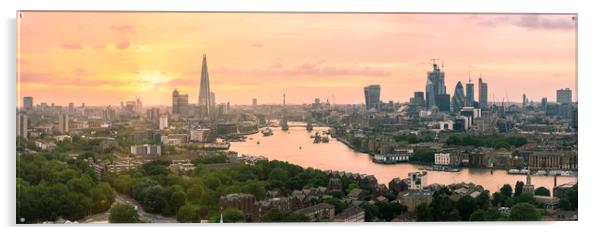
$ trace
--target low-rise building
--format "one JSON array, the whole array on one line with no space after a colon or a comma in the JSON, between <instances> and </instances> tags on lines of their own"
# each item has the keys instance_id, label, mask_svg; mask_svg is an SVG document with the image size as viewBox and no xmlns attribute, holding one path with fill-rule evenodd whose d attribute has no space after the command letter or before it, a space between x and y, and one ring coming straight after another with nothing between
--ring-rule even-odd
<instances>
[{"instance_id":1,"label":"low-rise building","mask_svg":"<svg viewBox=\"0 0 602 235\"><path fill-rule=\"evenodd\" d=\"M442 165L446 166L451 165L451 157L450 153L437 153L435 154L434 155L434 164L437 165Z\"/></svg>"},{"instance_id":2,"label":"low-rise building","mask_svg":"<svg viewBox=\"0 0 602 235\"><path fill-rule=\"evenodd\" d=\"M208 140L209 132L210 134L210 129L196 129L190 131L190 140L196 142L205 142Z\"/></svg>"},{"instance_id":3,"label":"low-rise building","mask_svg":"<svg viewBox=\"0 0 602 235\"><path fill-rule=\"evenodd\" d=\"M297 210L295 213L302 214L306 216L313 222L318 222L323 221L330 222L334 220L335 216L335 208L333 205L326 203L319 203L319 204Z\"/></svg>"},{"instance_id":4,"label":"low-rise building","mask_svg":"<svg viewBox=\"0 0 602 235\"><path fill-rule=\"evenodd\" d=\"M427 172L425 171L421 171L423 172L412 172L408 173L409 183L410 181L409 188L411 190L422 190L424 185L425 186L427 185L426 178Z\"/></svg>"},{"instance_id":5,"label":"low-rise building","mask_svg":"<svg viewBox=\"0 0 602 235\"><path fill-rule=\"evenodd\" d=\"M161 146L159 145L155 145L146 144L142 145L132 145L130 148L130 153L134 155L141 156L161 156Z\"/></svg>"},{"instance_id":6,"label":"low-rise building","mask_svg":"<svg viewBox=\"0 0 602 235\"><path fill-rule=\"evenodd\" d=\"M350 206L344 210L340 213L336 215L334 221L337 222L364 222L365 220L365 210L362 208L358 206Z\"/></svg>"},{"instance_id":7,"label":"low-rise building","mask_svg":"<svg viewBox=\"0 0 602 235\"><path fill-rule=\"evenodd\" d=\"M230 208L234 208L239 210L246 214L250 215L254 214L256 210L255 203L255 196L251 194L239 193L229 194L225 196L221 196L219 199L219 206L221 211Z\"/></svg>"},{"instance_id":8,"label":"low-rise building","mask_svg":"<svg viewBox=\"0 0 602 235\"><path fill-rule=\"evenodd\" d=\"M409 191L399 193L398 196L398 200L409 209L407 210L411 212L415 211L416 207L421 204L430 204L432 201L432 193L431 191L423 190L407 190Z\"/></svg>"},{"instance_id":9,"label":"low-rise building","mask_svg":"<svg viewBox=\"0 0 602 235\"><path fill-rule=\"evenodd\" d=\"M166 145L179 145L186 144L188 141L188 135L184 134L171 134L167 135L161 136L161 142Z\"/></svg>"}]
</instances>

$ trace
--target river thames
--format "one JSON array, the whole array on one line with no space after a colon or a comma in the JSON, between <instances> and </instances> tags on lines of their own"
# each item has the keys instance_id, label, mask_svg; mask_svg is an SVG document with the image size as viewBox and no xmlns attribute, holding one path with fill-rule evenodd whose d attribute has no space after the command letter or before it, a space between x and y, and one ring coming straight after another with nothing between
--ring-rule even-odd
<instances>
[{"instance_id":1,"label":"river thames","mask_svg":"<svg viewBox=\"0 0 602 235\"><path fill-rule=\"evenodd\" d=\"M287 131L274 127L272 136L264 136L260 133L248 135L245 142L232 142L230 149L240 154L261 155L266 157L270 160L277 160L284 161L304 167L310 167L323 170L335 170L374 175L380 184L386 184L395 177L406 178L408 173L418 171L426 166L407 163L394 164L388 165L373 163L368 154L355 151L343 143L333 138L327 143L314 144L311 135L317 131L323 131L329 129L325 127L315 127L311 133L303 127L292 127ZM504 170L494 170L493 174L489 169L470 169L464 168L457 172L428 171L427 178L427 184L448 184L464 182L481 185L492 192L498 191L505 184L509 184L514 188L515 183L519 180L526 182L526 175L510 175ZM552 176L532 176L532 183L536 188L542 186L548 188L551 192L554 184ZM577 177L565 177L557 176L557 185L577 181Z\"/></svg>"}]
</instances>

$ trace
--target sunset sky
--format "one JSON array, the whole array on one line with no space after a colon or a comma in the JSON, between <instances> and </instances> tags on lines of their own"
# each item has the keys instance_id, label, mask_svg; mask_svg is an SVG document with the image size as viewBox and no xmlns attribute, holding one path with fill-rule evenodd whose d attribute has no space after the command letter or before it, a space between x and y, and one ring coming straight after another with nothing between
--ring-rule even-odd
<instances>
[{"instance_id":1,"label":"sunset sky","mask_svg":"<svg viewBox=\"0 0 602 235\"><path fill-rule=\"evenodd\" d=\"M570 15L480 15L458 14L366 14L200 13L24 12L19 21L20 96L33 96L35 105L44 102L66 105L71 102L93 105L116 105L123 101L141 98L145 105L171 104L171 93L175 88L189 95L189 102L196 104L198 97L202 55L207 55L211 88L216 94L217 103L250 104L253 97L261 104L281 102L282 93L286 91L288 103L311 103L316 96L324 100L336 97L336 103L363 103L363 85L381 84L381 100L407 102L414 91L424 91L427 71L432 69L430 58L443 58L448 93L452 93L457 81L467 82L470 70L475 83L480 73L489 86L490 102L503 100L506 96L513 101L520 101L524 92L530 100L539 101L543 96L555 102L555 90L567 87L575 90L576 51L575 44L575 24Z\"/></svg>"}]
</instances>

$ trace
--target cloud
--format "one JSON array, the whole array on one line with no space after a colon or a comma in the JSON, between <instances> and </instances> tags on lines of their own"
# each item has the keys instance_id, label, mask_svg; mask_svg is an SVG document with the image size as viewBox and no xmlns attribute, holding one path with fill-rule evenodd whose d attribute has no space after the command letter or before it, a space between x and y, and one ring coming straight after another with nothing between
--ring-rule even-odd
<instances>
[{"instance_id":1,"label":"cloud","mask_svg":"<svg viewBox=\"0 0 602 235\"><path fill-rule=\"evenodd\" d=\"M386 71L381 69L372 68L368 66L360 67L351 67L333 66L321 65L322 63L315 64L309 63L305 63L300 65L293 69L286 72L291 75L301 75L324 76L354 76L377 77L386 77L391 76L391 72Z\"/></svg>"},{"instance_id":2,"label":"cloud","mask_svg":"<svg viewBox=\"0 0 602 235\"><path fill-rule=\"evenodd\" d=\"M66 44L61 44L60 47L64 49L75 50L77 50L82 49L82 45L74 43L64 43Z\"/></svg>"},{"instance_id":3,"label":"cloud","mask_svg":"<svg viewBox=\"0 0 602 235\"><path fill-rule=\"evenodd\" d=\"M264 76L308 76L323 77L352 76L375 77L388 77L392 75L392 72L369 66L358 66L354 65L338 66L327 65L326 61L321 61L317 63L303 63L295 66L287 68L280 63L274 63L268 68L246 70L242 70L222 67L214 69L212 72L223 74L240 75L250 74Z\"/></svg>"},{"instance_id":4,"label":"cloud","mask_svg":"<svg viewBox=\"0 0 602 235\"><path fill-rule=\"evenodd\" d=\"M575 28L575 23L571 15L538 15L532 14L530 15L513 15L495 16L471 15L470 19L471 18L475 20L477 24L482 26L489 27L496 27L499 25L512 25L518 27L529 29L559 30L570 30Z\"/></svg>"},{"instance_id":5,"label":"cloud","mask_svg":"<svg viewBox=\"0 0 602 235\"><path fill-rule=\"evenodd\" d=\"M263 48L263 44L261 43L255 43L251 45L252 47L259 48Z\"/></svg>"},{"instance_id":6,"label":"cloud","mask_svg":"<svg viewBox=\"0 0 602 235\"><path fill-rule=\"evenodd\" d=\"M563 18L550 18L540 17L537 15L528 15L522 17L518 20L512 23L517 26L534 29L574 29L576 23L572 20L572 16L567 16Z\"/></svg>"},{"instance_id":7,"label":"cloud","mask_svg":"<svg viewBox=\"0 0 602 235\"><path fill-rule=\"evenodd\" d=\"M130 25L112 25L111 28L113 30L120 33L127 34L134 34L136 33L136 29L134 26Z\"/></svg>"},{"instance_id":8,"label":"cloud","mask_svg":"<svg viewBox=\"0 0 602 235\"><path fill-rule=\"evenodd\" d=\"M122 41L124 42L120 42L114 45L118 48L124 50L130 47L130 42L126 41Z\"/></svg>"}]
</instances>

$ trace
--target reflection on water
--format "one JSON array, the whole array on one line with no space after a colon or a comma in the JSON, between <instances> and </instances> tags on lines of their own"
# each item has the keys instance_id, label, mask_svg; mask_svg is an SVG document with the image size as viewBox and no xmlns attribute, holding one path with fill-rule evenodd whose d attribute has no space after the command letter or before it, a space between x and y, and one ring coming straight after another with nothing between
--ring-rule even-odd
<instances>
[{"instance_id":1,"label":"reflection on water","mask_svg":"<svg viewBox=\"0 0 602 235\"><path fill-rule=\"evenodd\" d=\"M306 131L304 127L291 127L287 132L277 128L273 128L273 135L265 137L260 133L247 136L254 139L243 142L232 142L230 150L236 151L240 154L262 155L267 157L271 160L279 160L306 167L311 167L324 170L336 170L375 175L379 183L386 184L395 177L405 178L409 172L420 171L421 165L405 164L384 165L373 163L367 154L356 152L335 139L331 139L329 143L322 143L314 144L311 135L318 131L328 130L324 127L315 127L312 132ZM437 183L446 184L465 182L470 182L481 185L493 192L498 190L504 184L510 184L514 187L517 180L526 181L526 175L508 175L505 170L496 170L492 172L486 169L463 169L459 172L428 171L427 184ZM543 186L551 190L553 186L553 176L532 176L532 183L537 187ZM577 181L577 177L558 177L558 185L569 182Z\"/></svg>"}]
</instances>

